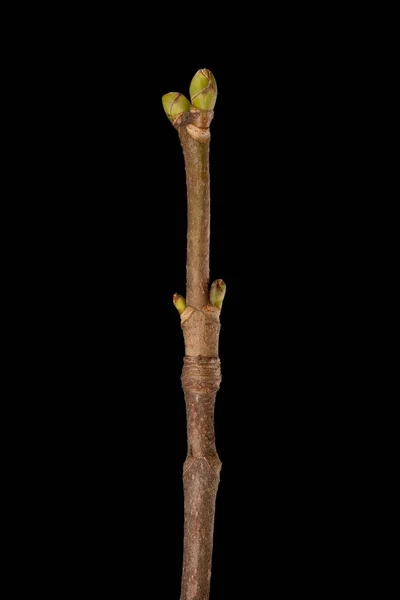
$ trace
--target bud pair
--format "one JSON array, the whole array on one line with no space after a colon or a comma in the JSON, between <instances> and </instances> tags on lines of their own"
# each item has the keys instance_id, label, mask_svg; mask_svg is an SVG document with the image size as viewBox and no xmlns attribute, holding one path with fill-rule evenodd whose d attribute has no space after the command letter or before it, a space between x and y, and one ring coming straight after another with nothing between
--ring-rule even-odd
<instances>
[{"instance_id":1,"label":"bud pair","mask_svg":"<svg viewBox=\"0 0 400 600\"><path fill-rule=\"evenodd\" d=\"M215 106L217 95L217 86L215 78L209 69L201 69L194 76L190 85L190 94L192 105L196 108L203 110L212 110ZM183 113L190 111L191 105L189 101L184 95L177 92L170 92L162 97L163 106L168 118L172 122Z\"/></svg>"},{"instance_id":2,"label":"bud pair","mask_svg":"<svg viewBox=\"0 0 400 600\"><path fill-rule=\"evenodd\" d=\"M226 285L222 279L217 279L212 283L210 291L210 303L218 309L221 309L226 291ZM173 302L179 313L182 314L186 307L186 303L185 298L177 293L173 295Z\"/></svg>"}]
</instances>

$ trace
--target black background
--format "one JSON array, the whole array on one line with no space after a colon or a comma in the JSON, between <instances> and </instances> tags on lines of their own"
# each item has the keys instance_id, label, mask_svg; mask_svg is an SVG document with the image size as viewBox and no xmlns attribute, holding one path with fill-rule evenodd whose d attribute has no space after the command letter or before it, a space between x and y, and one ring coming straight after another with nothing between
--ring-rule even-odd
<instances>
[{"instance_id":1,"label":"black background","mask_svg":"<svg viewBox=\"0 0 400 600\"><path fill-rule=\"evenodd\" d=\"M284 44L264 58L243 62L228 54L216 59L214 52L183 52L172 42L156 55L142 57L127 38L117 36L81 47L71 43L44 74L51 91L45 101L46 127L39 153L40 170L30 177L42 182L43 199L35 207L35 218L42 221L35 243L42 248L41 260L32 259L48 288L44 309L49 326L42 368L52 377L44 392L52 397L50 445L45 445L45 477L53 489L46 506L55 516L52 544L65 543L66 559L59 562L60 580L73 589L78 576L84 575L90 590L95 585L116 595L127 588L146 598L178 598L181 572L183 523L182 467L186 451L185 409L180 380L184 348L178 315L172 303L173 292L185 294L186 210L184 164L178 136L162 111L161 96L170 90L188 94L190 79L199 68L210 68L217 79L219 94L211 131L211 280L222 277L227 284L220 341L223 381L216 405L216 444L223 464L217 504L211 600L235 597L251 598L266 586L289 586L312 580L327 567L321 550L339 525L331 511L335 470L331 463L338 446L330 442L337 409L337 372L346 368L336 350L336 339L340 334L340 307L346 296L346 285L334 285L339 254L335 225L338 206L337 172L342 166L334 144L335 115L329 114L333 91L330 78L317 77L321 63L304 42L301 53L288 54ZM43 421L49 418L48 406L43 403ZM326 56L326 71L333 76ZM144 585L146 594L135 592Z\"/></svg>"}]
</instances>

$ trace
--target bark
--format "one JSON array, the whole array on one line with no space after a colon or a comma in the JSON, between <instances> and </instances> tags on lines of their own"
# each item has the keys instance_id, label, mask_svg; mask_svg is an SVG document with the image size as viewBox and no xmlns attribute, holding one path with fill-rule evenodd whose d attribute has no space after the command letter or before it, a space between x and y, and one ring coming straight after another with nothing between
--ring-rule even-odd
<instances>
[{"instance_id":1,"label":"bark","mask_svg":"<svg viewBox=\"0 0 400 600\"><path fill-rule=\"evenodd\" d=\"M209 141L200 142L192 138L184 127L180 134L185 160L188 204L187 259L186 272L187 276L186 303L196 308L200 308L208 302L209 263L210 215L210 188L209 165Z\"/></svg>"},{"instance_id":2,"label":"bark","mask_svg":"<svg viewBox=\"0 0 400 600\"><path fill-rule=\"evenodd\" d=\"M212 556L215 506L221 463L216 450L214 430L214 407L216 394L220 381L220 366L218 358L198 357L185 357L182 379L186 405L187 418L188 451L183 471L185 520L184 525L184 553L181 595L181 600L207 600L209 596Z\"/></svg>"},{"instance_id":3,"label":"bark","mask_svg":"<svg viewBox=\"0 0 400 600\"><path fill-rule=\"evenodd\" d=\"M186 173L188 206L186 307L180 318L185 341L185 356L182 377L182 383L186 405L188 449L183 471L185 521L184 526L184 549L181 594L181 600L209 600L215 507L221 464L216 450L214 428L214 405L221 378L218 354L219 324L220 311L209 303L210 190L209 157L210 134L209 128L213 115L213 111L201 111L193 108L189 113L185 113L176 123L184 153Z\"/></svg>"}]
</instances>

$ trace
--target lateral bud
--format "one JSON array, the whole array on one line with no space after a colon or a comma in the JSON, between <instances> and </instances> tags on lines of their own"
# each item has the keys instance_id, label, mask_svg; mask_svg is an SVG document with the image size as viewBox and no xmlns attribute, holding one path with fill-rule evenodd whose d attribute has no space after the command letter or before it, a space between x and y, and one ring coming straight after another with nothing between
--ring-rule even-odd
<instances>
[{"instance_id":1,"label":"lateral bud","mask_svg":"<svg viewBox=\"0 0 400 600\"><path fill-rule=\"evenodd\" d=\"M180 315L182 314L186 307L186 303L185 298L180 295L176 293L176 294L173 295L173 302Z\"/></svg>"},{"instance_id":2,"label":"lateral bud","mask_svg":"<svg viewBox=\"0 0 400 600\"><path fill-rule=\"evenodd\" d=\"M226 291L226 285L222 279L217 279L212 283L210 291L210 301L212 305L221 310Z\"/></svg>"},{"instance_id":3,"label":"lateral bud","mask_svg":"<svg viewBox=\"0 0 400 600\"><path fill-rule=\"evenodd\" d=\"M171 92L162 96L162 102L164 110L169 120L172 122L184 112L189 112L191 106L189 101L184 95L177 92Z\"/></svg>"}]
</instances>

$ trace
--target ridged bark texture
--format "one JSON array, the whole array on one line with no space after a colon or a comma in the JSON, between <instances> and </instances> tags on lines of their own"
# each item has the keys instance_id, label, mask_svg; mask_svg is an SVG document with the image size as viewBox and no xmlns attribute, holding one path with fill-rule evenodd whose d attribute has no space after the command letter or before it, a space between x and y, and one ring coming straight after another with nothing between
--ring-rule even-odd
<instances>
[{"instance_id":1,"label":"ridged bark texture","mask_svg":"<svg viewBox=\"0 0 400 600\"><path fill-rule=\"evenodd\" d=\"M185 396L187 419L188 451L183 471L185 520L184 525L184 556L181 595L181 600L208 600L209 596L212 556L215 506L221 463L216 450L214 428L214 409L216 394L220 384L220 362L218 358L200 357L185 357L182 378L182 384Z\"/></svg>"}]
</instances>

